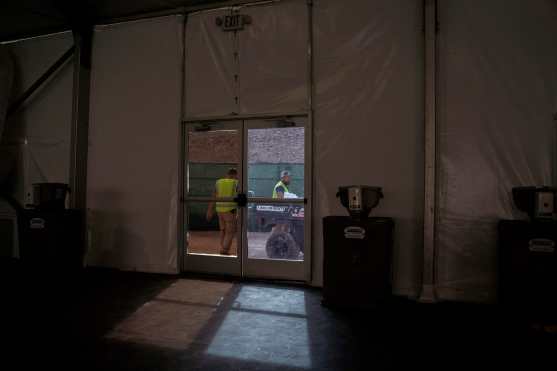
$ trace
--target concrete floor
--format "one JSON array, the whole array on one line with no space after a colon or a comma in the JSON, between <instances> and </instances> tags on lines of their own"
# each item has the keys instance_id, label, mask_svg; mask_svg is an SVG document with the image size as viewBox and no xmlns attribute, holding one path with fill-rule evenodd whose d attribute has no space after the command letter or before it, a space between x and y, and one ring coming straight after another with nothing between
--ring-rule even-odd
<instances>
[{"instance_id":1,"label":"concrete floor","mask_svg":"<svg viewBox=\"0 0 557 371\"><path fill-rule=\"evenodd\" d=\"M2 307L8 311L3 315L2 332L4 339L2 362L15 362L4 370L66 368L77 370L291 370L372 370L395 369L473 369L510 366L531 370L556 368L555 336L533 331L516 317L503 316L497 307L459 304L424 305L397 298L384 307L366 311L337 311L321 306L321 290L305 287L132 273L98 270L90 270L71 276L25 270L15 264L2 269Z\"/></svg>"}]
</instances>

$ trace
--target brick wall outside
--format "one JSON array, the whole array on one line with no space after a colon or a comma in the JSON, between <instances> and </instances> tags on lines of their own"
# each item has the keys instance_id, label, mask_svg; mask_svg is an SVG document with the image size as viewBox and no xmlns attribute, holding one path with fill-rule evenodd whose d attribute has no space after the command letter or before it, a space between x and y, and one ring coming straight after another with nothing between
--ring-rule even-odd
<instances>
[{"instance_id":1,"label":"brick wall outside","mask_svg":"<svg viewBox=\"0 0 557 371\"><path fill-rule=\"evenodd\" d=\"M189 133L188 148L188 161L194 163L240 163L241 159L241 146L240 135L235 131L212 131L210 132L193 132Z\"/></svg>"},{"instance_id":2,"label":"brick wall outside","mask_svg":"<svg viewBox=\"0 0 557 371\"><path fill-rule=\"evenodd\" d=\"M248 142L248 162L251 164L261 163L278 164L300 164L304 163L304 128L295 127L293 128L253 129L249 131Z\"/></svg>"},{"instance_id":3,"label":"brick wall outside","mask_svg":"<svg viewBox=\"0 0 557 371\"><path fill-rule=\"evenodd\" d=\"M289 128L253 129L249 131L248 142L248 163L253 164L265 163L272 164L304 164L304 128ZM201 132L193 132L189 134L188 153L189 162L200 163L240 163L241 155L240 135L236 131L224 131Z\"/></svg>"}]
</instances>

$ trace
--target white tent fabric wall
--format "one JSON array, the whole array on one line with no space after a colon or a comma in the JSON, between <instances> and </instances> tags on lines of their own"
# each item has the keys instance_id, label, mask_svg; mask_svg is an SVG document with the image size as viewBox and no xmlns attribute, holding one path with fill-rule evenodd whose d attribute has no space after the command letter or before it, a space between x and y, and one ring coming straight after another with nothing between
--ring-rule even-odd
<instances>
[{"instance_id":1,"label":"white tent fabric wall","mask_svg":"<svg viewBox=\"0 0 557 371\"><path fill-rule=\"evenodd\" d=\"M15 195L21 203L28 203L27 193L34 182L56 182L69 183L73 79L73 64L70 60L30 98L21 110L8 119L5 125L5 141L7 148L15 152L19 158L16 191ZM12 52L15 62L14 86L12 92L12 99L20 96L55 62L73 45L72 33L61 33L52 35L14 42L5 45Z\"/></svg>"},{"instance_id":2,"label":"white tent fabric wall","mask_svg":"<svg viewBox=\"0 0 557 371\"><path fill-rule=\"evenodd\" d=\"M12 98L13 82L15 66L13 57L8 49L0 44L0 141L3 137L3 136L8 108ZM11 153L10 149L6 148L0 144L0 185L7 179L11 172L14 165L13 160L15 156ZM0 211L5 208L6 207L0 207Z\"/></svg>"},{"instance_id":3,"label":"white tent fabric wall","mask_svg":"<svg viewBox=\"0 0 557 371\"><path fill-rule=\"evenodd\" d=\"M6 47L0 45L0 140L3 134L7 111L12 97L12 88L14 72L14 62L13 57ZM15 212L9 204L0 198L0 222L10 221L13 227L11 232L0 234L0 257L19 257L17 238L17 220ZM5 148L0 143L0 186L7 179L13 166L13 157L9 148Z\"/></svg>"},{"instance_id":4,"label":"white tent fabric wall","mask_svg":"<svg viewBox=\"0 0 557 371\"><path fill-rule=\"evenodd\" d=\"M488 301L494 300L496 283L496 224L499 218L525 217L514 209L509 191L519 185L556 184L556 130L553 115L557 112L557 4L552 0L493 0L489 2L450 0L440 2L438 224L436 278L440 299ZM408 0L352 0L349 6L336 0L314 0L315 117L313 284L322 285L322 216L346 213L335 197L336 188L347 183L384 186L385 197L373 214L395 217L394 291L400 294L417 295L422 263L424 136L423 132L423 35L421 2ZM175 273L177 268L178 181L181 101L182 17L174 16L96 28L92 64L88 205L92 209L89 264L123 269ZM187 55L186 72L199 80L186 80L186 116L226 115L232 113L296 111L305 109L305 60L287 59L305 46L305 1L287 1L289 6L258 14L264 7L249 7L244 10L262 23L248 26L247 34L231 41L232 33L209 33L215 18L190 15L185 43L209 46L206 55ZM40 181L69 183L73 66L71 62L32 97L25 107L5 124L3 146L21 158L16 196L25 204L26 187ZM4 44L15 56L14 98L22 93L73 44L71 32ZM276 27L273 41L249 38L249 27ZM284 70L266 70L266 58L284 57L279 64ZM234 61L234 46L246 57L244 67ZM280 26L276 22L282 11L294 21ZM293 45L279 31L290 26ZM0 111L6 109L6 102L0 98ZM234 74L240 73L240 83L235 85Z\"/></svg>"},{"instance_id":5,"label":"white tent fabric wall","mask_svg":"<svg viewBox=\"0 0 557 371\"><path fill-rule=\"evenodd\" d=\"M286 0L277 5L272 3L266 5L248 6L241 10L242 14L249 15L254 22L239 34L239 54L240 58L239 69L239 96L240 114L304 112L308 110L308 80L307 76L308 68L307 56L308 44L308 14L306 0Z\"/></svg>"},{"instance_id":6,"label":"white tent fabric wall","mask_svg":"<svg viewBox=\"0 0 557 371\"><path fill-rule=\"evenodd\" d=\"M11 54L6 47L0 45L0 138L2 138L6 116L12 93L12 88L14 73L14 62Z\"/></svg>"},{"instance_id":7,"label":"white tent fabric wall","mask_svg":"<svg viewBox=\"0 0 557 371\"><path fill-rule=\"evenodd\" d=\"M307 70L308 24L307 5L305 0L285 0L279 3L248 5L239 9L240 14L250 16L253 22L240 32L223 32L216 22L216 18L233 13L232 8L200 12L188 16L186 32L186 78L185 111L186 117L221 116L233 114L278 113L303 112L307 110Z\"/></svg>"},{"instance_id":8,"label":"white tent fabric wall","mask_svg":"<svg viewBox=\"0 0 557 371\"><path fill-rule=\"evenodd\" d=\"M178 177L181 114L182 38L183 19L179 15L157 19L97 27L94 34L89 141L87 204L90 211L90 247L87 259L89 265L150 272L177 273L177 219L179 202Z\"/></svg>"},{"instance_id":9,"label":"white tent fabric wall","mask_svg":"<svg viewBox=\"0 0 557 371\"><path fill-rule=\"evenodd\" d=\"M442 299L455 300L494 301L496 293L496 222L502 218L525 217L513 207L511 192L513 186L554 184L556 122L551 118L557 110L557 50L555 40L557 33L557 3L549 0L523 1L494 0L488 2L452 0L440 2L439 146L438 195L437 255L436 270L438 295Z\"/></svg>"},{"instance_id":10,"label":"white tent fabric wall","mask_svg":"<svg viewBox=\"0 0 557 371\"><path fill-rule=\"evenodd\" d=\"M239 93L233 76L238 73L234 55L234 32L222 32L218 30L215 22L216 18L230 14L230 10L224 9L212 10L214 11L196 13L188 16L187 21L185 40L186 49L185 84L185 117L220 116L228 115L234 112L239 113L235 98Z\"/></svg>"},{"instance_id":11,"label":"white tent fabric wall","mask_svg":"<svg viewBox=\"0 0 557 371\"><path fill-rule=\"evenodd\" d=\"M350 5L334 0L315 0L314 10L316 102L315 113L315 187L314 252L315 284L321 284L323 255L321 218L328 215L348 215L335 197L339 185L364 184L384 187L385 197L371 214L394 217L396 223L394 261L394 293L416 297L421 282L423 234L424 133L423 128L423 52L422 9L421 2L401 0L369 1L365 0L351 1Z\"/></svg>"}]
</instances>

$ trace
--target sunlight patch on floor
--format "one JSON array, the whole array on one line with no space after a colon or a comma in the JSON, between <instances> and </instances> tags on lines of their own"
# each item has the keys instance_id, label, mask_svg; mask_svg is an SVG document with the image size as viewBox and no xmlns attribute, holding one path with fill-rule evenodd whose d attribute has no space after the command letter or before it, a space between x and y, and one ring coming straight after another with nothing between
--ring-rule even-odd
<instances>
[{"instance_id":1,"label":"sunlight patch on floor","mask_svg":"<svg viewBox=\"0 0 557 371\"><path fill-rule=\"evenodd\" d=\"M204 327L208 326L222 300L232 287L231 283L190 280L178 280L178 281L160 293L153 299L140 307L132 314L121 322L110 332L104 337L108 339L152 345L174 349L183 350L188 349L194 341L197 341Z\"/></svg>"},{"instance_id":2,"label":"sunlight patch on floor","mask_svg":"<svg viewBox=\"0 0 557 371\"><path fill-rule=\"evenodd\" d=\"M292 289L277 289L265 287L243 287L207 350L208 355L239 359L248 361L302 368L311 368L311 357L307 321L305 317L305 295L303 291Z\"/></svg>"}]
</instances>

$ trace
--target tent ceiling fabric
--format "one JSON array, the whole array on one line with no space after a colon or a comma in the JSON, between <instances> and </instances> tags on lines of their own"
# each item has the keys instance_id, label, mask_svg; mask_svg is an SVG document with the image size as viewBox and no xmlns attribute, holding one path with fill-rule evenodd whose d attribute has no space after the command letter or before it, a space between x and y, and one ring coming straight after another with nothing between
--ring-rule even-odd
<instances>
[{"instance_id":1,"label":"tent ceiling fabric","mask_svg":"<svg viewBox=\"0 0 557 371\"><path fill-rule=\"evenodd\" d=\"M183 7L189 7L220 2L216 0L88 0L77 2L69 0L4 0L0 6L0 41L7 41L67 30L79 25L89 23L107 23L114 19L147 13L168 10Z\"/></svg>"}]
</instances>

